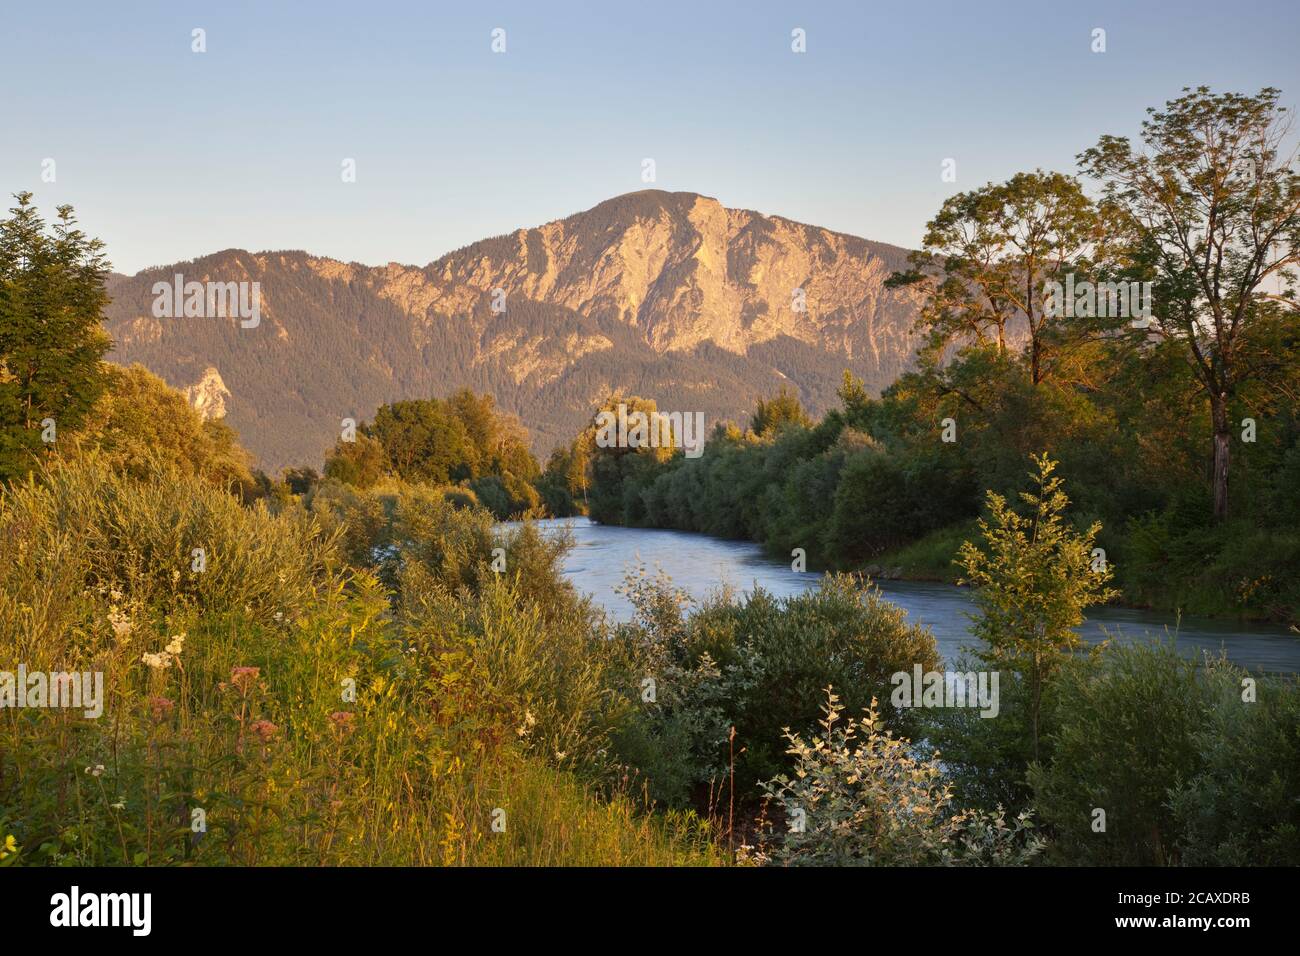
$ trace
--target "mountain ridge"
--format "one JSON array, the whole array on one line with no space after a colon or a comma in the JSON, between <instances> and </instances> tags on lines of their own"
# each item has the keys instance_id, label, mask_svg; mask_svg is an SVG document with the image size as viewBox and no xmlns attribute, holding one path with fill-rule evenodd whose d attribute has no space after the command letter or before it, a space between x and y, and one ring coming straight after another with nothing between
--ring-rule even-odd
<instances>
[{"instance_id":1,"label":"mountain ridge","mask_svg":"<svg viewBox=\"0 0 1300 956\"><path fill-rule=\"evenodd\" d=\"M178 388L195 387L214 369L228 391L227 419L265 468L319 463L346 417L365 419L385 400L444 394L462 386L493 393L504 408L520 416L542 454L577 431L605 392L618 388L655 398L665 408L704 411L710 419L742 419L757 398L790 381L814 412L829 406L845 367L878 390L907 366L914 350L915 293L883 289L887 274L906 265L907 250L777 216L730 208L697 193L642 190L613 197L574 215L473 242L423 265L350 263L300 250L222 250L195 258L109 278L108 328L114 339L113 361L142 363ZM158 319L151 314L152 283L179 272L189 281L258 281L261 291L261 321L257 329L243 329L234 318Z\"/></svg>"}]
</instances>

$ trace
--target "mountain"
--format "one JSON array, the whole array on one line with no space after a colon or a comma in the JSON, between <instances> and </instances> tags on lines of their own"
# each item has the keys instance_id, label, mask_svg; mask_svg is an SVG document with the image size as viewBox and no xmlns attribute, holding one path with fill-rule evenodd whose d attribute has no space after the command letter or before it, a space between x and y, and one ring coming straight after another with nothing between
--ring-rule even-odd
<instances>
[{"instance_id":1,"label":"mountain","mask_svg":"<svg viewBox=\"0 0 1300 956\"><path fill-rule=\"evenodd\" d=\"M318 465L338 435L342 418L369 419L380 403L403 398L441 396L463 386L490 393L528 427L540 457L570 438L588 421L593 406L613 388L656 399L661 410L704 411L707 422L744 419L756 400L785 384L796 386L806 406L818 413L831 404L846 367L878 390L904 370L914 351L915 293L884 289L885 277L906 265L906 250L748 210L731 209L696 193L649 190L623 195L561 220L474 243L422 267L395 264L373 267L291 251L253 253L234 249L109 280L108 328L114 339L113 361L141 363L187 393L198 408L226 417L268 472L293 464ZM233 318L154 318L154 284L178 274L186 281L260 283L260 320L256 325Z\"/></svg>"}]
</instances>

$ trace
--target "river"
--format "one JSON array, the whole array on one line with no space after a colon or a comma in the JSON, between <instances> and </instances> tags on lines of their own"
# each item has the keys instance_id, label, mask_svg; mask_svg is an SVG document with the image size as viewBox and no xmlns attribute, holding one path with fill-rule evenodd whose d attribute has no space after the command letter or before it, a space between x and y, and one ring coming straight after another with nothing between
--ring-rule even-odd
<instances>
[{"instance_id":1,"label":"river","mask_svg":"<svg viewBox=\"0 0 1300 956\"><path fill-rule=\"evenodd\" d=\"M585 518L543 520L535 523L544 533L555 534L568 527L574 544L564 563L565 576L616 619L627 620L632 606L614 590L622 581L626 570L641 561L652 574L659 568L697 600L726 584L744 593L758 585L777 596L790 596L817 586L820 574L793 572L789 565L772 559L755 543L717 539L693 533L599 525ZM1173 614L1108 606L1092 609L1080 631L1090 642L1110 638L1118 642L1174 637L1181 653L1198 656L1205 651L1217 655L1221 649L1236 663L1254 670L1300 672L1300 637L1284 627L1182 617L1179 622ZM878 584L887 599L908 611L909 619L930 629L945 660L954 662L961 648L973 644L968 615L973 609L969 590L945 584L882 580Z\"/></svg>"}]
</instances>

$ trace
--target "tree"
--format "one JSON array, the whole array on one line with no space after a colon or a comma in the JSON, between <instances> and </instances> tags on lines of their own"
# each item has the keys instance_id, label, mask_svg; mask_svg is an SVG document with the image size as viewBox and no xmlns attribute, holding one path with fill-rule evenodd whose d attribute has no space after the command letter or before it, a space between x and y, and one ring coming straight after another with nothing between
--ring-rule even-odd
<instances>
[{"instance_id":1,"label":"tree","mask_svg":"<svg viewBox=\"0 0 1300 956\"><path fill-rule=\"evenodd\" d=\"M1246 382L1283 374L1289 359L1277 349L1295 350L1297 241L1300 237L1300 176L1293 168L1296 151L1281 152L1292 131L1276 89L1266 88L1256 95L1215 94L1200 86L1171 101L1142 124L1143 150L1134 149L1127 138L1107 135L1079 156L1083 170L1102 181L1110 228L1124 240L1123 254L1131 264L1157 270L1152 330L1158 338L1179 343L1211 411L1213 512L1217 521L1227 517L1231 437L1230 404Z\"/></svg>"},{"instance_id":2,"label":"tree","mask_svg":"<svg viewBox=\"0 0 1300 956\"><path fill-rule=\"evenodd\" d=\"M58 206L57 221L50 231L31 203L32 193L21 192L9 219L0 219L0 480L10 479L29 470L45 442L42 433L51 434L42 422L54 421L54 440L78 430L103 390L106 378L100 362L111 343L101 326L102 312L108 300L103 284L109 266L102 253L103 244L78 230L71 206Z\"/></svg>"},{"instance_id":3,"label":"tree","mask_svg":"<svg viewBox=\"0 0 1300 956\"><path fill-rule=\"evenodd\" d=\"M1069 500L1062 488L1062 480L1052 475L1057 464L1045 455L1031 457L1038 471L1032 477L1037 490L1020 494L1029 511L1023 516L1011 508L1004 497L989 491L987 501L992 521L982 518L977 522L984 540L984 550L969 540L962 545L956 560L966 575L958 582L976 587L974 599L980 613L973 623L973 633L988 645L978 653L983 660L996 666L1008 666L1024 676L1029 688L1029 716L1034 760L1038 760L1041 704L1044 685L1082 642L1074 628L1081 624L1085 607L1112 599L1117 593L1107 587L1112 572L1103 555L1096 561L1092 546L1101 526L1098 521L1080 534L1064 517Z\"/></svg>"},{"instance_id":4,"label":"tree","mask_svg":"<svg viewBox=\"0 0 1300 956\"><path fill-rule=\"evenodd\" d=\"M338 440L325 462L323 470L325 476L362 489L372 487L382 476L387 463L383 447L377 440L364 433L358 433L353 441Z\"/></svg>"},{"instance_id":5,"label":"tree","mask_svg":"<svg viewBox=\"0 0 1300 956\"><path fill-rule=\"evenodd\" d=\"M474 447L463 423L443 402L422 400L407 400L381 406L369 431L382 445L392 466L399 476L408 481L423 481L439 484L468 479L473 475L476 455Z\"/></svg>"},{"instance_id":6,"label":"tree","mask_svg":"<svg viewBox=\"0 0 1300 956\"><path fill-rule=\"evenodd\" d=\"M143 479L163 460L183 474L196 475L222 487L234 490L246 498L257 493L257 483L251 471L249 455L239 444L234 430L221 419L205 420L187 401L184 395L138 364L125 368L105 363L102 371L106 383L103 393L86 417L82 431L61 448L74 448L72 455L93 453L117 471Z\"/></svg>"},{"instance_id":7,"label":"tree","mask_svg":"<svg viewBox=\"0 0 1300 956\"><path fill-rule=\"evenodd\" d=\"M1087 323L1071 321L1049 309L1044 285L1073 272L1088 272L1100 225L1096 210L1073 177L1038 170L948 198L927 228L922 250L911 255L912 269L891 275L886 285L891 288L919 284L928 287L917 325L928 334L927 349L938 354L956 339L979 345L992 339L1001 353L1007 350L1008 329L1013 320L1023 322L1028 334L1024 359L1034 386L1055 374L1063 357L1078 343L1086 340Z\"/></svg>"},{"instance_id":8,"label":"tree","mask_svg":"<svg viewBox=\"0 0 1300 956\"><path fill-rule=\"evenodd\" d=\"M282 481L294 495L307 495L319 483L320 477L312 467L291 467L285 469L282 474Z\"/></svg>"},{"instance_id":9,"label":"tree","mask_svg":"<svg viewBox=\"0 0 1300 956\"><path fill-rule=\"evenodd\" d=\"M758 436L773 434L790 425L809 427L812 422L804 410L796 393L782 386L776 396L768 400L759 400L751 419L751 430Z\"/></svg>"}]
</instances>

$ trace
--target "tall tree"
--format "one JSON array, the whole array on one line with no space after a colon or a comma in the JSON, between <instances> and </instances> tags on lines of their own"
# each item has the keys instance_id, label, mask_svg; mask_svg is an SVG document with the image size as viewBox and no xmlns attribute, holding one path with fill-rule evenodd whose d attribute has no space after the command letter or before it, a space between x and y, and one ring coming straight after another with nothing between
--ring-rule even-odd
<instances>
[{"instance_id":1,"label":"tall tree","mask_svg":"<svg viewBox=\"0 0 1300 956\"><path fill-rule=\"evenodd\" d=\"M911 256L911 269L890 276L887 287L922 284L927 294L917 323L928 335L928 350L939 353L956 339L976 343L995 342L999 352L1007 351L1008 330L1014 320L1023 322L1029 336L1023 358L1034 386L1059 373L1062 360L1086 337L1091 323L1070 320L1048 308L1045 284L1072 272L1087 273L1100 232L1097 211L1073 177L1038 170L948 198L927 227L922 250Z\"/></svg>"},{"instance_id":2,"label":"tall tree","mask_svg":"<svg viewBox=\"0 0 1300 956\"><path fill-rule=\"evenodd\" d=\"M50 436L69 435L82 425L106 384L101 359L112 343L100 323L108 299L103 283L109 266L102 253L103 244L79 231L71 206L58 206L56 222L49 229L32 203L32 193L21 192L7 219L0 219L0 480L6 480L29 471ZM52 431L41 423L53 421Z\"/></svg>"},{"instance_id":3,"label":"tall tree","mask_svg":"<svg viewBox=\"0 0 1300 956\"><path fill-rule=\"evenodd\" d=\"M1200 86L1171 101L1160 111L1151 109L1141 128L1142 147L1136 149L1127 138L1108 135L1079 156L1082 169L1103 183L1109 227L1124 240L1124 254L1132 264L1145 265L1156 272L1152 331L1160 338L1179 345L1209 405L1212 428L1213 515L1220 520L1229 514L1228 483L1232 441L1231 404L1247 382L1286 374L1287 352L1294 348L1296 270L1300 232L1300 176L1294 169L1296 154L1286 109L1277 105L1280 91L1267 87L1254 96L1231 93L1216 94Z\"/></svg>"}]
</instances>

